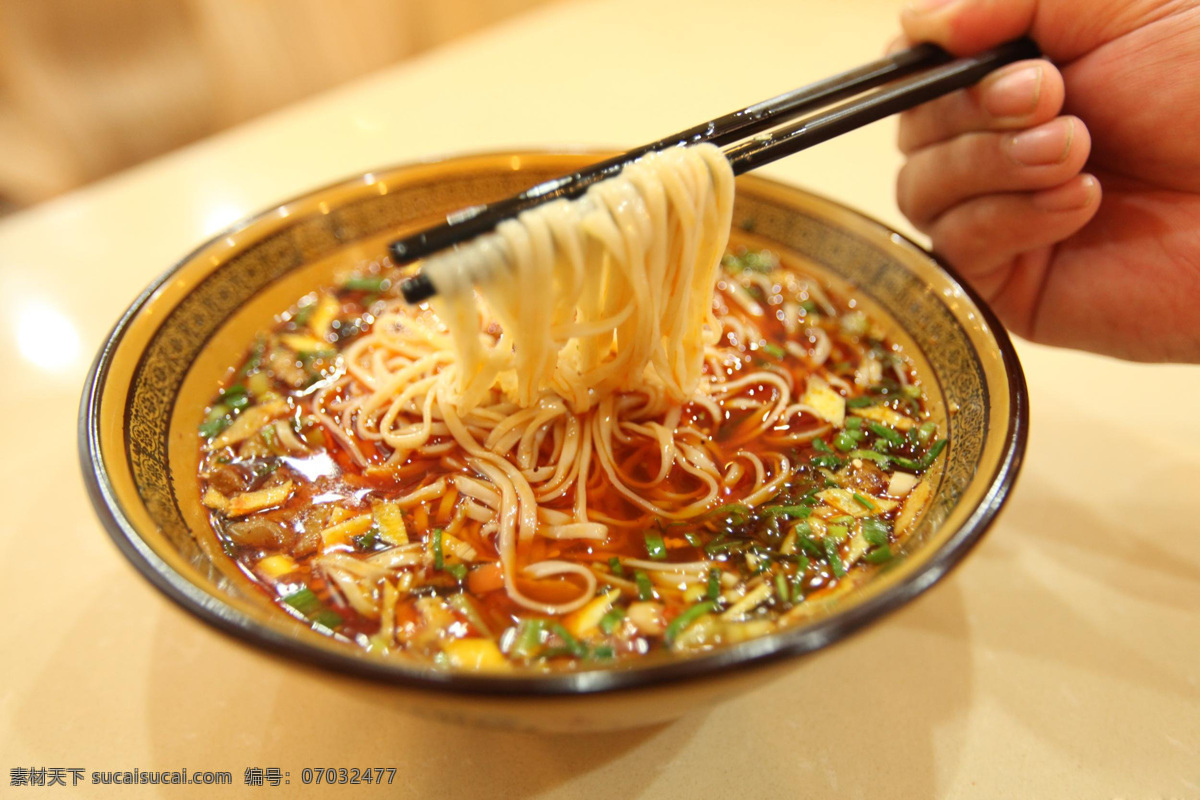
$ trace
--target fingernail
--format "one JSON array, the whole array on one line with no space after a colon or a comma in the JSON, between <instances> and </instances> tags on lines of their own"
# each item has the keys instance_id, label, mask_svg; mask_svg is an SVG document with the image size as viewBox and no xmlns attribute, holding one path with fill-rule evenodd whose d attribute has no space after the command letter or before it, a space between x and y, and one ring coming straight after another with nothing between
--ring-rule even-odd
<instances>
[{"instance_id":1,"label":"fingernail","mask_svg":"<svg viewBox=\"0 0 1200 800\"><path fill-rule=\"evenodd\" d=\"M959 0L910 0L905 9L909 13L916 15L926 14L961 1Z\"/></svg>"},{"instance_id":2,"label":"fingernail","mask_svg":"<svg viewBox=\"0 0 1200 800\"><path fill-rule=\"evenodd\" d=\"M1096 178L1090 175L1083 175L1081 180L1074 180L1064 185L1034 194L1031 199L1032 204L1039 210L1050 212L1066 212L1084 208L1091 204L1099 189L1099 183Z\"/></svg>"},{"instance_id":3,"label":"fingernail","mask_svg":"<svg viewBox=\"0 0 1200 800\"><path fill-rule=\"evenodd\" d=\"M1067 157L1073 136L1075 122L1070 118L1063 118L1012 136L1008 141L1008 151L1013 160L1025 166L1042 166L1062 163Z\"/></svg>"},{"instance_id":4,"label":"fingernail","mask_svg":"<svg viewBox=\"0 0 1200 800\"><path fill-rule=\"evenodd\" d=\"M994 117L1026 117L1036 110L1040 97L1043 73L1041 64L1024 68L1000 76L984 87L983 95L983 105L986 111Z\"/></svg>"}]
</instances>

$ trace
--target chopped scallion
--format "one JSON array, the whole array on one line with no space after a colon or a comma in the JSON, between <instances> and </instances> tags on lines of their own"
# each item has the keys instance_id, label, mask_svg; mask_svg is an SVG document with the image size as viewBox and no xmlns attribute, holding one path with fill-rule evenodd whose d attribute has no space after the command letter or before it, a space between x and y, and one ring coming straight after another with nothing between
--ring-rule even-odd
<instances>
[{"instance_id":1,"label":"chopped scallion","mask_svg":"<svg viewBox=\"0 0 1200 800\"><path fill-rule=\"evenodd\" d=\"M763 508L763 513L772 516L782 516L792 518L804 519L810 516L813 510L810 507L803 505L780 505L776 506L768 506Z\"/></svg>"},{"instance_id":2,"label":"chopped scallion","mask_svg":"<svg viewBox=\"0 0 1200 800\"><path fill-rule=\"evenodd\" d=\"M609 558L608 563L612 574L618 576L624 575L624 569L619 559L615 556Z\"/></svg>"},{"instance_id":3,"label":"chopped scallion","mask_svg":"<svg viewBox=\"0 0 1200 800\"><path fill-rule=\"evenodd\" d=\"M584 657L587 653L587 647L579 641L560 623L553 623L551 626L551 631L561 638L569 652L576 657Z\"/></svg>"},{"instance_id":4,"label":"chopped scallion","mask_svg":"<svg viewBox=\"0 0 1200 800\"><path fill-rule=\"evenodd\" d=\"M282 598L283 602L306 616L319 610L321 605L319 600L315 593L307 586Z\"/></svg>"},{"instance_id":5,"label":"chopped scallion","mask_svg":"<svg viewBox=\"0 0 1200 800\"><path fill-rule=\"evenodd\" d=\"M647 531L643 534L648 557L654 560L666 560L668 556L667 550L661 533L654 531Z\"/></svg>"},{"instance_id":6,"label":"chopped scallion","mask_svg":"<svg viewBox=\"0 0 1200 800\"><path fill-rule=\"evenodd\" d=\"M311 621L315 623L331 630L335 629L343 623L343 619L340 615L333 611L328 609L323 609L310 616Z\"/></svg>"},{"instance_id":7,"label":"chopped scallion","mask_svg":"<svg viewBox=\"0 0 1200 800\"><path fill-rule=\"evenodd\" d=\"M876 422L867 422L867 428L879 436L885 439L892 444L899 446L904 444L904 439L903 435L891 428Z\"/></svg>"},{"instance_id":8,"label":"chopped scallion","mask_svg":"<svg viewBox=\"0 0 1200 800\"><path fill-rule=\"evenodd\" d=\"M637 587L640 600L646 601L654 599L654 592L652 584L647 573L641 570L635 570L635 582Z\"/></svg>"},{"instance_id":9,"label":"chopped scallion","mask_svg":"<svg viewBox=\"0 0 1200 800\"><path fill-rule=\"evenodd\" d=\"M782 348L774 344L767 342L763 342L758 345L759 349L777 359L781 359L785 357L786 351Z\"/></svg>"},{"instance_id":10,"label":"chopped scallion","mask_svg":"<svg viewBox=\"0 0 1200 800\"><path fill-rule=\"evenodd\" d=\"M869 518L862 521L862 534L865 540L870 544L874 546L879 546L886 545L888 541L888 532L887 525L881 520L873 518Z\"/></svg>"},{"instance_id":11,"label":"chopped scallion","mask_svg":"<svg viewBox=\"0 0 1200 800\"><path fill-rule=\"evenodd\" d=\"M705 601L692 606L681 613L668 624L664 636L665 643L669 646L674 642L675 638L700 617L715 610L715 603L711 601Z\"/></svg>"},{"instance_id":12,"label":"chopped scallion","mask_svg":"<svg viewBox=\"0 0 1200 800\"><path fill-rule=\"evenodd\" d=\"M860 493L856 492L852 495L855 502L864 508L870 511L875 511L878 507L876 503Z\"/></svg>"},{"instance_id":13,"label":"chopped scallion","mask_svg":"<svg viewBox=\"0 0 1200 800\"><path fill-rule=\"evenodd\" d=\"M843 464L842 460L836 456L832 455L820 455L811 458L811 464L816 467L830 469L839 469Z\"/></svg>"},{"instance_id":14,"label":"chopped scallion","mask_svg":"<svg viewBox=\"0 0 1200 800\"><path fill-rule=\"evenodd\" d=\"M626 613L624 608L619 606L615 606L606 613L599 621L598 626L605 635L611 635L624 618Z\"/></svg>"},{"instance_id":15,"label":"chopped scallion","mask_svg":"<svg viewBox=\"0 0 1200 800\"><path fill-rule=\"evenodd\" d=\"M343 289L349 291L361 291L373 293L378 293L387 289L390 284L389 280L381 276L354 276L345 280L342 284Z\"/></svg>"},{"instance_id":16,"label":"chopped scallion","mask_svg":"<svg viewBox=\"0 0 1200 800\"><path fill-rule=\"evenodd\" d=\"M226 416L220 416L213 419L203 422L198 429L200 435L206 438L210 439L216 436L232 423Z\"/></svg>"},{"instance_id":17,"label":"chopped scallion","mask_svg":"<svg viewBox=\"0 0 1200 800\"><path fill-rule=\"evenodd\" d=\"M883 454L873 450L865 449L856 449L847 454L849 457L854 458L868 459L874 462L882 469L887 469L894 457Z\"/></svg>"},{"instance_id":18,"label":"chopped scallion","mask_svg":"<svg viewBox=\"0 0 1200 800\"><path fill-rule=\"evenodd\" d=\"M711 601L716 601L720 595L720 571L714 568L709 570L706 589L706 598Z\"/></svg>"},{"instance_id":19,"label":"chopped scallion","mask_svg":"<svg viewBox=\"0 0 1200 800\"><path fill-rule=\"evenodd\" d=\"M868 562L874 564L880 564L885 563L893 558L893 554L889 546L885 544L876 547L866 552L862 557Z\"/></svg>"},{"instance_id":20,"label":"chopped scallion","mask_svg":"<svg viewBox=\"0 0 1200 800\"><path fill-rule=\"evenodd\" d=\"M838 543L833 537L829 536L824 539L824 555L832 570L834 575L839 578L844 577L847 573L838 548Z\"/></svg>"},{"instance_id":21,"label":"chopped scallion","mask_svg":"<svg viewBox=\"0 0 1200 800\"><path fill-rule=\"evenodd\" d=\"M937 425L933 422L926 422L917 428L916 439L921 444L926 444L935 434L937 430Z\"/></svg>"},{"instance_id":22,"label":"chopped scallion","mask_svg":"<svg viewBox=\"0 0 1200 800\"><path fill-rule=\"evenodd\" d=\"M519 625L517 634L511 652L515 656L528 659L537 655L542 645L542 636L546 626L545 619L523 619Z\"/></svg>"}]
</instances>

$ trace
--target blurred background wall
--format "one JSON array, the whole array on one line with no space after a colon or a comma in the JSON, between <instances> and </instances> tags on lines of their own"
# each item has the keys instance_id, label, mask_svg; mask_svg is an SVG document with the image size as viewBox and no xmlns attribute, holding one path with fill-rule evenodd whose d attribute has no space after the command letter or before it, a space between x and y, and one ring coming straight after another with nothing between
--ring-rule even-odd
<instances>
[{"instance_id":1,"label":"blurred background wall","mask_svg":"<svg viewBox=\"0 0 1200 800\"><path fill-rule=\"evenodd\" d=\"M550 0L0 0L0 213L24 207L211 134L229 126L405 58Z\"/></svg>"}]
</instances>

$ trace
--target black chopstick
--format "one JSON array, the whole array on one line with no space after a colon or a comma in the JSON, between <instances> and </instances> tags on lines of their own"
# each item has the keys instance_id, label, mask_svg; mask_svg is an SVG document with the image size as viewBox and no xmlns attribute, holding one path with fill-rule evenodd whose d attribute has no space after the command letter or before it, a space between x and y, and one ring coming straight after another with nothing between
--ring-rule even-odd
<instances>
[{"instance_id":1,"label":"black chopstick","mask_svg":"<svg viewBox=\"0 0 1200 800\"><path fill-rule=\"evenodd\" d=\"M701 142L723 145L751 136L755 137L724 151L737 175L955 90L969 86L988 73L1008 63L1041 55L1034 42L1021 38L975 56L953 60L946 52L932 45L921 45L726 115L598 163L570 175L544 182L508 199L455 212L442 224L389 245L394 262L402 265L490 231L502 221L550 200L580 196L594 183L615 175L628 163L651 151ZM421 273L401 283L402 292L409 303L420 303L436 293L431 281ZM775 127L800 115L851 97L855 98L789 126Z\"/></svg>"},{"instance_id":2,"label":"black chopstick","mask_svg":"<svg viewBox=\"0 0 1200 800\"><path fill-rule=\"evenodd\" d=\"M796 124L781 127L724 150L735 174L740 174L889 116L914 107L956 90L968 87L999 67L1022 60L1041 56L1037 47L1030 39L1018 39L979 54L954 60L897 81L863 96L826 110Z\"/></svg>"}]
</instances>

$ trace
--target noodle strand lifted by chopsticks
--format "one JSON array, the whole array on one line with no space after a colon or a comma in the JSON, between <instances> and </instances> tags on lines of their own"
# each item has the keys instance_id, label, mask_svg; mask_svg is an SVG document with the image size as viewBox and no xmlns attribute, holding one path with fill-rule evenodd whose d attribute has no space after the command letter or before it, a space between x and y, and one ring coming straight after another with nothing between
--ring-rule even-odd
<instances>
[{"instance_id":1,"label":"noodle strand lifted by chopsticks","mask_svg":"<svg viewBox=\"0 0 1200 800\"><path fill-rule=\"evenodd\" d=\"M741 436L761 436L793 402L790 382L774 371L750 370L724 380L710 365L722 363L722 326L714 311L713 294L731 225L734 175L717 147L702 145L648 155L574 201L558 201L524 213L462 248L427 260L423 267L438 291L432 306L414 310L395 300L345 353L346 373L322 391L323 423L412 455L438 457L454 446L471 474L454 477L451 484L473 499L472 519L492 515L481 530L491 532L504 576L504 589L516 604L542 613L561 614L581 607L595 595L596 577L589 568L558 558L530 559L527 546L540 532L546 541L603 539L606 516L589 517L589 494L599 487L621 495L634 507L665 520L691 519L710 509L726 489L731 466L721 463L704 435L681 419L681 408L693 403L714 430L721 422L716 402L735 396L762 415ZM757 499L770 496L786 477L787 459L777 459L772 470L752 456L753 483L744 490ZM545 579L568 580L579 592L573 600L549 603L528 596L521 584ZM650 461L645 474L633 475L626 461Z\"/></svg>"}]
</instances>

